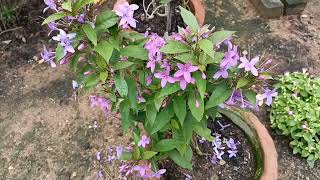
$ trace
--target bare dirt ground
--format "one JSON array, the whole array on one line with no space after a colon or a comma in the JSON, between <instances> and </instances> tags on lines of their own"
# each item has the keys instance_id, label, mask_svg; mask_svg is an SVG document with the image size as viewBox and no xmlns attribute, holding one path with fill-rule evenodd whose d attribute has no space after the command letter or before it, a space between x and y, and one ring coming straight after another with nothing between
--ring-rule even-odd
<instances>
[{"instance_id":1,"label":"bare dirt ground","mask_svg":"<svg viewBox=\"0 0 320 180\"><path fill-rule=\"evenodd\" d=\"M48 43L45 30L40 27L41 17L41 10L34 8L27 15L31 17L21 30L0 36L0 179L6 180L35 179L96 179L97 163L94 158L97 151L107 151L107 147L128 143L128 138L122 134L117 120L107 119L97 110L90 108L88 104L88 94L80 94L78 101L74 100L73 92L71 87L72 73L65 67L54 70L43 64L39 65L36 61L43 45ZM280 73L308 68L314 74L320 75L320 2L316 0L311 0L303 14L307 16L296 15L267 20L260 17L248 0L207 0L207 22L215 25L218 29L222 28L238 31L239 38L237 42L243 47L250 45L252 54L260 54L264 52L272 56L278 66L273 72ZM279 156L279 179L306 179L315 180L320 178L320 166L318 162L314 168L309 168L304 159L291 154L287 138L276 135L271 129L270 131L275 140ZM261 113L262 119L268 127L268 122L265 114ZM95 120L99 127L95 129L91 128ZM110 166L106 173L117 170ZM107 177L107 179L117 179L114 177ZM3 41L12 40L9 44Z\"/></svg>"}]
</instances>

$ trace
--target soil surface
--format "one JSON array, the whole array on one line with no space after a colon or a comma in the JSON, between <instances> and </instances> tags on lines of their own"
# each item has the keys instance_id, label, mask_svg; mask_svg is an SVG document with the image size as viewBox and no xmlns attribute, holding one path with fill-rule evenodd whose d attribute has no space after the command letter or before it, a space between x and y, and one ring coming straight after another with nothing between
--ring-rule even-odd
<instances>
[{"instance_id":1,"label":"soil surface","mask_svg":"<svg viewBox=\"0 0 320 180\"><path fill-rule=\"evenodd\" d=\"M136 4L140 7L134 14L134 18L138 21L137 24L136 30L143 33L147 31L157 33L157 34L162 36L164 35L166 31L167 21L167 17L162 17L155 14L153 18L147 18L144 11L143 4L141 0L135 0L132 2ZM185 26L183 22L182 18L179 12L179 6L183 4L181 0L175 0L170 3L171 24L171 28L168 32L178 32L178 26L183 27ZM150 4L151 0L146 0L144 5L148 6ZM163 14L164 12L164 8L160 8L160 13ZM150 14L152 13L152 8L147 12Z\"/></svg>"},{"instance_id":2,"label":"soil surface","mask_svg":"<svg viewBox=\"0 0 320 180\"><path fill-rule=\"evenodd\" d=\"M224 152L226 153L222 155L223 161L216 161L214 165L211 161L211 158L214 153L212 143L206 141L202 143L198 142L199 149L204 155L199 155L199 153L195 152L192 154L194 155L192 160L193 164L193 171L187 171L179 167L171 161L166 162L162 166L167 169L167 173L165 174L164 179L168 180L177 179L184 179L189 176L193 177L193 179L206 180L204 179L225 180L244 179L246 180L253 179L255 174L255 166L254 151L251 146L249 141L246 136L244 132L231 122L229 119L223 117L218 119L214 122L210 121L208 126L212 130L212 134L217 133L222 135L220 139L224 139L223 142L230 139L228 138L233 138L237 144L237 156L229 158L227 153L228 147L224 145L225 149ZM225 126L227 125L231 125L223 129L221 127L218 122Z\"/></svg>"},{"instance_id":3,"label":"soil surface","mask_svg":"<svg viewBox=\"0 0 320 180\"><path fill-rule=\"evenodd\" d=\"M49 46L46 29L40 26L43 16L41 7L29 3L21 15L28 19L20 24L23 28L0 35L0 174L0 180L41 179L62 179L95 179L99 166L95 156L98 151L106 152L109 146L126 145L129 141L127 136L122 134L118 120L111 117L105 117L99 110L90 108L88 104L89 93L80 93L76 99L71 86L72 74L66 65L53 70L46 64L38 64L39 54L43 45ZM311 0L301 15L294 15L271 19L265 19L261 18L249 0L206 0L206 21L219 29L236 30L238 37L234 40L244 49L250 48L252 54L257 55L264 53L274 59L273 73L279 74L288 71L296 71L306 67L313 75L320 75L320 0ZM297 155L293 155L289 145L288 138L278 135L273 130L268 129L275 141L279 157L279 180L295 180L302 179L317 180L320 176L320 164L318 161L314 168L309 167L304 159ZM118 170L116 165L107 165L103 169L106 179L116 179ZM213 171L219 177L225 178L228 174L224 165ZM269 128L268 113L262 110L258 115L263 123ZM93 129L94 121L97 121L98 127ZM225 172L219 175L218 171ZM206 168L203 172L207 172ZM192 179L200 179L196 177Z\"/></svg>"}]
</instances>

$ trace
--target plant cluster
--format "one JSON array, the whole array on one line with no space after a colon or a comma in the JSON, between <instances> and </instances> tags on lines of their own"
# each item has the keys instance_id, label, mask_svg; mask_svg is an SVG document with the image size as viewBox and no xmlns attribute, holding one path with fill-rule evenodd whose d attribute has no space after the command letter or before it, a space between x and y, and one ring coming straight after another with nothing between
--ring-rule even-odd
<instances>
[{"instance_id":1,"label":"plant cluster","mask_svg":"<svg viewBox=\"0 0 320 180\"><path fill-rule=\"evenodd\" d=\"M276 87L279 93L272 106L271 113L271 121L272 127L277 128L284 135L289 136L292 140L289 145L293 148L293 154L299 153L302 157L306 157L309 165L313 166L315 161L320 158L320 79L318 78L312 79L306 71L301 72L287 73L284 75L279 77Z\"/></svg>"},{"instance_id":2,"label":"plant cluster","mask_svg":"<svg viewBox=\"0 0 320 180\"><path fill-rule=\"evenodd\" d=\"M267 70L271 60L264 61L262 57L251 58L247 52L240 53L237 46L231 42L234 31L214 31L209 25L199 26L195 16L184 8L180 6L180 12L185 24L186 28L179 27L179 32L163 37L147 32L143 34L128 30L129 27L135 27L137 22L133 17L134 12L139 6L132 4L124 3L118 6L115 11L105 11L97 14L98 5L91 0L81 0L75 1L67 0L57 4L55 0L45 0L48 9L56 12L44 20L43 24L48 24L50 31L49 35L54 34L52 39L58 42L55 52L45 48L41 55L44 61L56 68L56 63L63 64L69 64L77 73L77 84L73 84L87 90L101 85L104 89L99 95L91 96L91 105L100 107L106 113L113 111L120 113L121 117L121 124L124 132L132 131L134 144L131 151L122 150L121 160L131 160L134 172L123 167L127 176L136 172L143 178L159 177L166 170L158 170L157 162L169 158L183 168L192 169L192 138L195 134L211 142L215 139L207 127L208 120L216 118L218 107L222 108L226 105L257 109L264 101L268 105L276 93L266 88L265 81L271 78ZM140 160L148 160L149 164L139 165ZM237 148L231 148L233 152Z\"/></svg>"}]
</instances>

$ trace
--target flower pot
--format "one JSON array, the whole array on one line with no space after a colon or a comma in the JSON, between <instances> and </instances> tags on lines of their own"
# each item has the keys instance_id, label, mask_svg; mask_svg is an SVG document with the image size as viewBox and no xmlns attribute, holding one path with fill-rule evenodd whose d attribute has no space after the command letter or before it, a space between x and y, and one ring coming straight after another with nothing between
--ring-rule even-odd
<instances>
[{"instance_id":1,"label":"flower pot","mask_svg":"<svg viewBox=\"0 0 320 180\"><path fill-rule=\"evenodd\" d=\"M204 24L205 16L205 9L202 1L204 0L189 0L189 5L190 9L194 14L196 17L200 26L202 26ZM116 7L121 4L126 2L130 2L130 0L117 0L116 3L115 3L113 8L114 10L118 8Z\"/></svg>"},{"instance_id":2,"label":"flower pot","mask_svg":"<svg viewBox=\"0 0 320 180\"><path fill-rule=\"evenodd\" d=\"M266 128L264 126L259 120L253 113L244 111L237 108L225 106L227 107L219 109L219 112L228 118L241 129L245 132L255 152L256 166L255 179L266 180L277 180L277 166L278 168L277 159L277 154L274 143Z\"/></svg>"}]
</instances>

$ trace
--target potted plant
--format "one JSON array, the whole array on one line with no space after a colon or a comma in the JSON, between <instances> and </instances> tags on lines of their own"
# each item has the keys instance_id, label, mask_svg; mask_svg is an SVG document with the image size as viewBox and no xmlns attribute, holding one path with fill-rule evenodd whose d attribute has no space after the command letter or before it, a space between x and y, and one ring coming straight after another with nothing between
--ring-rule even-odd
<instances>
[{"instance_id":1,"label":"potted plant","mask_svg":"<svg viewBox=\"0 0 320 180\"><path fill-rule=\"evenodd\" d=\"M265 81L271 77L266 70L271 61L259 56L251 58L251 54L245 51L239 54L238 47L231 42L234 31L215 31L208 25L201 26L194 14L183 7L179 6L179 12L186 26L177 28L179 32L167 33L163 38L155 33L146 32L142 34L135 31L128 31L127 28L135 28L137 22L134 18L134 11L141 7L134 4L118 3L114 11L105 11L97 14L93 2L89 0L80 0L75 2L67 1L57 5L54 1L45 1L48 7L56 12L44 20L43 24L49 24L50 32L56 34L51 38L58 42L55 53L45 48L42 54L43 61L48 63L53 67L57 67L56 63L71 65L72 69L76 70L78 77L74 84L75 88L79 86L87 90L100 86L103 90L99 95L91 96L91 105L100 107L106 114L116 110L121 116L121 123L124 132L132 132L135 147L131 150L118 149L118 155L120 159L129 161L120 170L127 175L135 175L144 178L160 178L166 169L158 169L157 162L169 158L183 168L192 169L192 137L196 134L209 142L215 139L207 125L208 119L216 119L218 109L242 128L240 121L233 119L235 112L230 110L229 106L238 106L244 109L256 109L264 102L269 105L276 93L266 88ZM257 150L265 148L265 140L258 129L249 134ZM264 169L264 178L269 179L274 179L276 175L276 169ZM252 121L249 129L255 129L257 121ZM264 162L271 162L266 160L267 151L263 150ZM247 120L246 115L241 113L241 120ZM276 153L272 151L269 155L275 157ZM267 143L273 143L268 136ZM256 151L260 158L262 152ZM260 178L258 172L256 178Z\"/></svg>"}]
</instances>

